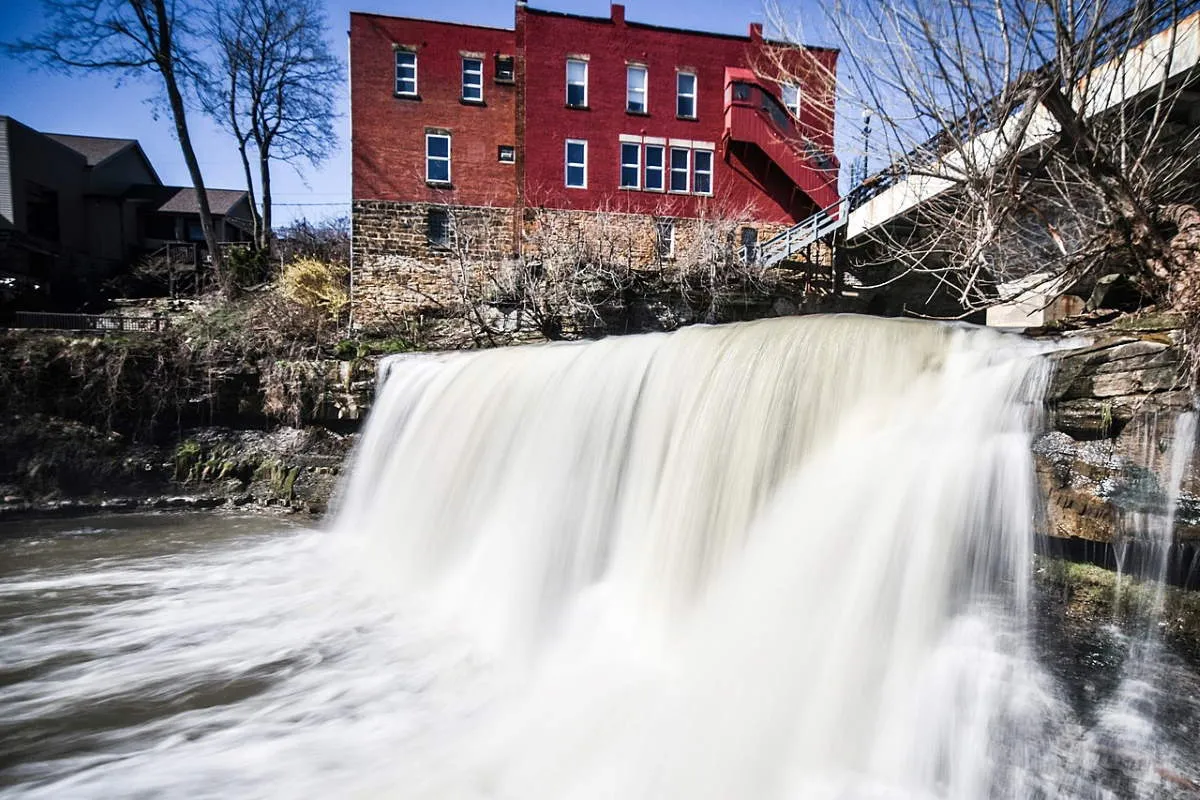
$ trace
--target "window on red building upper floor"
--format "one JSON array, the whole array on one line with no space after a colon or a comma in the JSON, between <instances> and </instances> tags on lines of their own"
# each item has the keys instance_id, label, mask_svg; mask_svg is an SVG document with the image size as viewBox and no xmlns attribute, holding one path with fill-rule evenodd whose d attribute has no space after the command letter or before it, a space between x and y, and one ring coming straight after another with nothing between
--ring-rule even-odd
<instances>
[{"instance_id":1,"label":"window on red building upper floor","mask_svg":"<svg viewBox=\"0 0 1200 800\"><path fill-rule=\"evenodd\" d=\"M692 151L688 149L671 147L670 152L670 191L674 193L688 193L690 185L690 159Z\"/></svg>"},{"instance_id":2,"label":"window on red building upper floor","mask_svg":"<svg viewBox=\"0 0 1200 800\"><path fill-rule=\"evenodd\" d=\"M565 185L569 188L587 188L587 142L583 140L577 140L567 139L565 145Z\"/></svg>"},{"instance_id":3,"label":"window on red building upper floor","mask_svg":"<svg viewBox=\"0 0 1200 800\"><path fill-rule=\"evenodd\" d=\"M566 63L566 106L580 108L587 108L588 92L588 62L577 59L568 59Z\"/></svg>"},{"instance_id":4,"label":"window on red building upper floor","mask_svg":"<svg viewBox=\"0 0 1200 800\"><path fill-rule=\"evenodd\" d=\"M645 145L645 189L649 191L663 191L665 187L665 178L664 147L660 145Z\"/></svg>"},{"instance_id":5,"label":"window on red building upper floor","mask_svg":"<svg viewBox=\"0 0 1200 800\"><path fill-rule=\"evenodd\" d=\"M495 75L495 81L498 83L513 83L515 79L514 56L496 55L494 59Z\"/></svg>"},{"instance_id":6,"label":"window on red building upper floor","mask_svg":"<svg viewBox=\"0 0 1200 800\"><path fill-rule=\"evenodd\" d=\"M713 194L713 151L698 149L693 152L693 190L695 194L708 195Z\"/></svg>"},{"instance_id":7,"label":"window on red building upper floor","mask_svg":"<svg viewBox=\"0 0 1200 800\"><path fill-rule=\"evenodd\" d=\"M451 135L442 133L426 133L426 179L428 183L443 184L451 183Z\"/></svg>"},{"instance_id":8,"label":"window on red building upper floor","mask_svg":"<svg viewBox=\"0 0 1200 800\"><path fill-rule=\"evenodd\" d=\"M648 113L648 108L648 68L641 65L628 65L627 70L627 111L633 113Z\"/></svg>"},{"instance_id":9,"label":"window on red building upper floor","mask_svg":"<svg viewBox=\"0 0 1200 800\"><path fill-rule=\"evenodd\" d=\"M466 102L483 103L483 60L476 58L462 58L462 100Z\"/></svg>"},{"instance_id":10,"label":"window on red building upper floor","mask_svg":"<svg viewBox=\"0 0 1200 800\"><path fill-rule=\"evenodd\" d=\"M796 85L786 85L781 85L781 96L782 102L794 119L799 119L800 114L801 94L800 87Z\"/></svg>"},{"instance_id":11,"label":"window on red building upper floor","mask_svg":"<svg viewBox=\"0 0 1200 800\"><path fill-rule=\"evenodd\" d=\"M417 70L417 53L405 50L396 50L396 81L395 91L397 95L408 96L414 96L418 95Z\"/></svg>"},{"instance_id":12,"label":"window on red building upper floor","mask_svg":"<svg viewBox=\"0 0 1200 800\"><path fill-rule=\"evenodd\" d=\"M621 188L629 188L636 189L640 187L640 179L641 167L640 163L641 153L641 145L637 143L622 142L621 147L620 184Z\"/></svg>"},{"instance_id":13,"label":"window on red building upper floor","mask_svg":"<svg viewBox=\"0 0 1200 800\"><path fill-rule=\"evenodd\" d=\"M693 119L697 117L696 104L696 76L688 72L678 72L677 77L677 116L681 118Z\"/></svg>"}]
</instances>

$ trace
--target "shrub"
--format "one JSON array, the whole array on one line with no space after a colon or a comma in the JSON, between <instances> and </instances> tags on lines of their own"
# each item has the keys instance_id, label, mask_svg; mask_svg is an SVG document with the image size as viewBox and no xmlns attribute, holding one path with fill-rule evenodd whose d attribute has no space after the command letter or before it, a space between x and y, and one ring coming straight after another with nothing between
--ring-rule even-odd
<instances>
[{"instance_id":1,"label":"shrub","mask_svg":"<svg viewBox=\"0 0 1200 800\"><path fill-rule=\"evenodd\" d=\"M302 257L288 263L283 269L280 285L283 295L297 304L320 312L334 320L338 320L350 302L346 284L348 272L343 266L306 257Z\"/></svg>"}]
</instances>

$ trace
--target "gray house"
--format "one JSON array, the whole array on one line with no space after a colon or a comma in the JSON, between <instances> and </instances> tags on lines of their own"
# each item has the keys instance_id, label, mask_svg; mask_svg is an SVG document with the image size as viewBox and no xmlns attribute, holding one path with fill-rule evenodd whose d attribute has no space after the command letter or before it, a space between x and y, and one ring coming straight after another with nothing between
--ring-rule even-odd
<instances>
[{"instance_id":1,"label":"gray house","mask_svg":"<svg viewBox=\"0 0 1200 800\"><path fill-rule=\"evenodd\" d=\"M0 296L19 290L35 290L66 301L87 294L103 280L170 242L202 243L196 197L193 188L164 186L137 140L41 133L11 118L0 115ZM220 241L247 242L250 213L246 191L210 189L208 193Z\"/></svg>"}]
</instances>

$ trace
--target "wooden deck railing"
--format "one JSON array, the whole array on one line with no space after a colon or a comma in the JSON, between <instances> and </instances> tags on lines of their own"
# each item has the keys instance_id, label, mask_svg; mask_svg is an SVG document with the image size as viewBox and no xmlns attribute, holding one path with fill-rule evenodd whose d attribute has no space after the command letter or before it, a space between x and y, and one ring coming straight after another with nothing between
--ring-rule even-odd
<instances>
[{"instance_id":1,"label":"wooden deck railing","mask_svg":"<svg viewBox=\"0 0 1200 800\"><path fill-rule=\"evenodd\" d=\"M9 312L0 314L0 328L55 330L78 332L111 332L160 333L167 330L169 323L166 318L134 316L77 314L38 312Z\"/></svg>"}]
</instances>

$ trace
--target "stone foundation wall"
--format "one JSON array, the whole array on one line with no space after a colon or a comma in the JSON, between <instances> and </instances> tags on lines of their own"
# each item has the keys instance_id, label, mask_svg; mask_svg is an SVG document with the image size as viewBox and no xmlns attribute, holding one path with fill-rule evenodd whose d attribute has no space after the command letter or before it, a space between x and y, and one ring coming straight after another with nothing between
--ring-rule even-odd
<instances>
[{"instance_id":1,"label":"stone foundation wall","mask_svg":"<svg viewBox=\"0 0 1200 800\"><path fill-rule=\"evenodd\" d=\"M514 239L513 208L444 206L434 204L379 201L354 201L352 207L353 271L352 311L355 325L369 328L392 325L405 317L419 314L452 315L458 310L463 296L485 278L480 267L511 257L516 250ZM443 246L429 240L429 209L446 209L449 223L447 241Z\"/></svg>"},{"instance_id":2,"label":"stone foundation wall","mask_svg":"<svg viewBox=\"0 0 1200 800\"><path fill-rule=\"evenodd\" d=\"M514 240L513 209L356 200L353 206L354 261L353 322L363 328L399 327L411 318L462 316L468 300L502 306L513 304L511 272L504 274L518 248ZM520 226L520 251L527 262L599 264L649 277L649 283L711 292L714 282L744 280L752 271L740 266L744 230L753 227L759 244L782 232L786 226L717 219L680 218L669 221L673 228L673 246L666 253L660 246L660 226L669 220L639 214L527 208ZM786 267L750 277L761 284L789 286L780 294L786 305L799 306L817 283L829 288L831 253L825 244L817 244ZM434 244L429 237L430 209L445 209L450 223L446 244ZM714 268L731 273L727 276L713 274ZM768 306L781 298L765 298ZM648 303L661 299L646 297Z\"/></svg>"}]
</instances>

